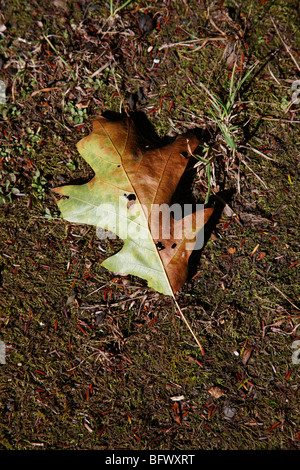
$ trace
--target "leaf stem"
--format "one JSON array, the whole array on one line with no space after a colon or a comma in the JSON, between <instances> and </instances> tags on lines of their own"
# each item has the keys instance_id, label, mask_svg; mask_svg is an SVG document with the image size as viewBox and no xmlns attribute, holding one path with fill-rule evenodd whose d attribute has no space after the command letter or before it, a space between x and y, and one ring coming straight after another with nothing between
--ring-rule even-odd
<instances>
[{"instance_id":1,"label":"leaf stem","mask_svg":"<svg viewBox=\"0 0 300 470\"><path fill-rule=\"evenodd\" d=\"M204 356L204 349L203 347L196 336L193 330L188 321L184 315L176 299L174 293L173 296L173 300L177 309L182 319L185 323L192 335L200 349L202 355Z\"/></svg>"}]
</instances>

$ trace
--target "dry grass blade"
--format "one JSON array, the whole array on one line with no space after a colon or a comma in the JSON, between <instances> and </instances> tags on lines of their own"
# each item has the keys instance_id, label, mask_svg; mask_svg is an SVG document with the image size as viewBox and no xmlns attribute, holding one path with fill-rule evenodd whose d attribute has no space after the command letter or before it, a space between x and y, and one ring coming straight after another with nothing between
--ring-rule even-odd
<instances>
[{"instance_id":1,"label":"dry grass blade","mask_svg":"<svg viewBox=\"0 0 300 470\"><path fill-rule=\"evenodd\" d=\"M276 291L280 293L280 295L292 305L296 310L300 310L296 305L292 302L291 301L277 286L269 281L268 280L268 284L273 287Z\"/></svg>"},{"instance_id":2,"label":"dry grass blade","mask_svg":"<svg viewBox=\"0 0 300 470\"><path fill-rule=\"evenodd\" d=\"M248 150L250 150L255 153L256 153L266 159L272 161L277 162L277 160L272 158L268 156L264 153L253 147L249 145L245 146L242 145L239 147Z\"/></svg>"},{"instance_id":3,"label":"dry grass blade","mask_svg":"<svg viewBox=\"0 0 300 470\"><path fill-rule=\"evenodd\" d=\"M265 189L269 189L268 188L266 184L255 172L245 161L238 153L238 156L240 160L254 175L258 180L263 185Z\"/></svg>"},{"instance_id":4,"label":"dry grass blade","mask_svg":"<svg viewBox=\"0 0 300 470\"><path fill-rule=\"evenodd\" d=\"M271 20L278 36L281 41L287 52L290 56L296 67L297 67L298 71L300 71L300 67L287 44L284 41L275 23L273 18L271 16Z\"/></svg>"},{"instance_id":5,"label":"dry grass blade","mask_svg":"<svg viewBox=\"0 0 300 470\"><path fill-rule=\"evenodd\" d=\"M163 44L163 45L159 47L159 51L160 51L167 48L180 47L186 46L190 47L199 43L205 43L199 47L202 47L209 42L221 41L225 41L225 38L216 37L212 37L210 38L202 38L190 40L182 41L174 43ZM199 48L194 49L194 53L195 52L199 50Z\"/></svg>"}]
</instances>

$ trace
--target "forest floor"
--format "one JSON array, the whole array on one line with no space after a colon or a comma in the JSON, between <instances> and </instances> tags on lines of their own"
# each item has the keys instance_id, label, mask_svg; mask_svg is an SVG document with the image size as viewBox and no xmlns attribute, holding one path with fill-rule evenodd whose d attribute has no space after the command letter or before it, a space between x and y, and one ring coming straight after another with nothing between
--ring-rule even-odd
<instances>
[{"instance_id":1,"label":"forest floor","mask_svg":"<svg viewBox=\"0 0 300 470\"><path fill-rule=\"evenodd\" d=\"M300 107L299 2L278 0L245 2L223 1L134 1L115 13L110 11L110 1L24 0L0 0L0 166L0 448L18 450L200 450L291 450L300 448L299 382L300 313L299 294L299 140ZM107 111L119 113L141 113L160 137L171 137L193 129L203 129L210 135L200 148L192 186L184 188L200 203L207 198L217 209L210 234L197 266L197 272L177 294L177 301L204 347L203 356L169 298L147 288L143 280L133 277L121 278L101 267L101 261L119 249L121 241L96 239L95 227L68 223L61 218L50 189L77 181L88 181L93 173L76 149L76 143L91 131L93 118ZM114 10L122 2L113 1Z\"/></svg>"}]
</instances>

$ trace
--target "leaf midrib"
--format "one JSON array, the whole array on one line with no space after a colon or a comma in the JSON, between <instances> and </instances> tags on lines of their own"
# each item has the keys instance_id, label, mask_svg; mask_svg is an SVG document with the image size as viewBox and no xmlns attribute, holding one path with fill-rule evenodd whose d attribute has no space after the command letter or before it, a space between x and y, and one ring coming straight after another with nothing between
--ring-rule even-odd
<instances>
[{"instance_id":1,"label":"leaf midrib","mask_svg":"<svg viewBox=\"0 0 300 470\"><path fill-rule=\"evenodd\" d=\"M129 183L133 189L135 195L142 210L144 218L147 224L150 236L150 240L151 240L155 251L157 255L164 275L171 293L172 293L173 298L175 299L174 293L168 276L165 267L159 254L151 233L149 226L149 224L144 212L143 207L139 198L138 194L135 189L128 175L124 165L122 156L126 148L127 143L129 138L130 126L128 126L128 120L127 122L127 131L125 144L122 153L120 153L117 149L108 133L104 127L105 126L102 126L107 136L115 149L115 151L119 154L123 170ZM157 190L156 193L157 195Z\"/></svg>"}]
</instances>

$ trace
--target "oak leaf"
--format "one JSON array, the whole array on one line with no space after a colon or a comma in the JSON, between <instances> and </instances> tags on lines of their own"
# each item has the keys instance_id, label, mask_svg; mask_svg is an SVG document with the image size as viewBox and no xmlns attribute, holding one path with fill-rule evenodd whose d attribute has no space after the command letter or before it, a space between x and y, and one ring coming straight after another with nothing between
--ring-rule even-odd
<instances>
[{"instance_id":1,"label":"oak leaf","mask_svg":"<svg viewBox=\"0 0 300 470\"><path fill-rule=\"evenodd\" d=\"M171 143L160 148L147 147L130 118L114 121L101 117L93 121L93 131L77 144L78 151L95 173L94 177L84 185L69 185L53 189L57 196L57 203L63 218L73 223L94 225L114 233L125 241L121 250L104 261L101 265L113 272L135 275L147 281L149 286L161 293L172 296L180 289L187 279L189 257L195 246L197 234L207 221L214 209L208 208L194 212L178 220L167 209L171 207L172 197L187 166L188 158L198 145L198 140L192 132L179 136Z\"/></svg>"}]
</instances>

